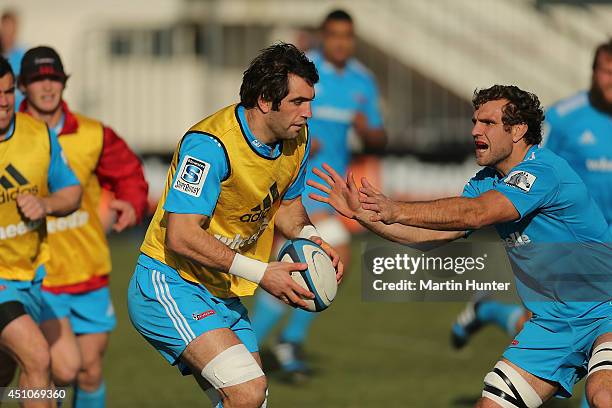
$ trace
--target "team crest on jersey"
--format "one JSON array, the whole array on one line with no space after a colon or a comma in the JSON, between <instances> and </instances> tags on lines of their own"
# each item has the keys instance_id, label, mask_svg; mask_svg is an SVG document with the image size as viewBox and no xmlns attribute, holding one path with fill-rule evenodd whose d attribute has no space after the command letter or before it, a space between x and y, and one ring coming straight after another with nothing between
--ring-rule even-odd
<instances>
[{"instance_id":1,"label":"team crest on jersey","mask_svg":"<svg viewBox=\"0 0 612 408\"><path fill-rule=\"evenodd\" d=\"M504 182L509 185L516 187L526 192L529 192L535 181L537 177L526 171L512 171L504 180Z\"/></svg>"},{"instance_id":2,"label":"team crest on jersey","mask_svg":"<svg viewBox=\"0 0 612 408\"><path fill-rule=\"evenodd\" d=\"M205 180L210 169L210 164L199 160L191 156L185 156L177 175L173 188L195 197L200 197Z\"/></svg>"}]
</instances>

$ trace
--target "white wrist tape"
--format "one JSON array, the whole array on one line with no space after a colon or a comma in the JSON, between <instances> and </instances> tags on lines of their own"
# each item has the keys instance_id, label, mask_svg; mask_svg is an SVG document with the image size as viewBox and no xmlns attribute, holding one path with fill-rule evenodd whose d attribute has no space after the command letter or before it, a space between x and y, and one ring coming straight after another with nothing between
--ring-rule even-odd
<instances>
[{"instance_id":1,"label":"white wrist tape","mask_svg":"<svg viewBox=\"0 0 612 408\"><path fill-rule=\"evenodd\" d=\"M231 266L228 272L230 274L241 277L252 282L259 284L259 283L263 277L268 264L254 259L249 258L240 254L236 253Z\"/></svg>"},{"instance_id":2,"label":"white wrist tape","mask_svg":"<svg viewBox=\"0 0 612 408\"><path fill-rule=\"evenodd\" d=\"M321 237L320 233L317 230L313 225L305 225L297 236L300 238L308 239L313 236Z\"/></svg>"}]
</instances>

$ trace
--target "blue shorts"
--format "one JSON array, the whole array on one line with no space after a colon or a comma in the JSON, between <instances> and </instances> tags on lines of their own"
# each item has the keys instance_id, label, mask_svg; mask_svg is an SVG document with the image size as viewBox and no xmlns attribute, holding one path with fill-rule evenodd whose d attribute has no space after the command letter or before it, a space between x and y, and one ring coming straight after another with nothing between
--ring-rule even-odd
<instances>
[{"instance_id":1,"label":"blue shorts","mask_svg":"<svg viewBox=\"0 0 612 408\"><path fill-rule=\"evenodd\" d=\"M78 335L85 334L110 332L116 327L116 318L108 286L91 291L75 294L66 293L56 294L42 290L43 306L41 321L56 319L68 318L72 327L73 332Z\"/></svg>"},{"instance_id":2,"label":"blue shorts","mask_svg":"<svg viewBox=\"0 0 612 408\"><path fill-rule=\"evenodd\" d=\"M180 276L176 270L141 253L128 289L128 312L133 325L136 329L171 365L177 365L184 375L191 374L190 370L179 362L179 358L189 343L202 334L215 329L230 328L250 352L258 352L257 341L249 319L247 309L238 298L219 298L212 295L205 286L187 281Z\"/></svg>"},{"instance_id":3,"label":"blue shorts","mask_svg":"<svg viewBox=\"0 0 612 408\"><path fill-rule=\"evenodd\" d=\"M573 386L583 377L587 374L588 362L593 345L596 339L603 334L612 332L612 313L608 317L600 318L585 318L565 320L559 319L547 319L535 317L528 321L502 356L521 368L538 377L559 383L560 387L556 395L563 398L571 398Z\"/></svg>"},{"instance_id":4,"label":"blue shorts","mask_svg":"<svg viewBox=\"0 0 612 408\"><path fill-rule=\"evenodd\" d=\"M33 281L20 281L0 279L0 304L7 302L16 301L22 304L26 312L36 323L40 323L41 319L42 300L41 290L42 282L46 273L44 266L40 266L37 270Z\"/></svg>"}]
</instances>

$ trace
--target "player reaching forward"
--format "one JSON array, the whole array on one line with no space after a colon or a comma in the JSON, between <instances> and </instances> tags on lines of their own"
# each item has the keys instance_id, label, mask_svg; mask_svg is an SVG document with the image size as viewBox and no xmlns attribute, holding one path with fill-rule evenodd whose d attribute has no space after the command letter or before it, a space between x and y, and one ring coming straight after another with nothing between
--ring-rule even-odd
<instances>
[{"instance_id":1,"label":"player reaching forward","mask_svg":"<svg viewBox=\"0 0 612 408\"><path fill-rule=\"evenodd\" d=\"M318 74L311 61L292 44L277 44L263 50L252 62L244 74L240 94L241 104L228 106L193 126L179 143L169 169L165 190L141 247L141 254L129 287L128 302L130 316L135 327L171 364L178 365L183 374L192 374L216 407L257 407L266 405L266 380L262 371L255 336L240 297L252 295L258 285L287 304L306 306L301 298L315 296L291 280L289 272L306 268L305 264L268 262L275 227L288 238L309 237L323 244L337 268L337 279L341 279L343 266L335 252L318 238L319 234L311 224L301 202L309 143L306 121L311 117L311 103Z\"/></svg>"},{"instance_id":2,"label":"player reaching forward","mask_svg":"<svg viewBox=\"0 0 612 408\"><path fill-rule=\"evenodd\" d=\"M612 305L608 279L592 279L589 274L609 270L612 238L604 217L578 176L565 161L547 149L539 147L543 114L537 97L516 87L497 85L475 92L472 136L475 142L477 163L486 167L467 183L462 197L423 202L396 202L386 197L363 179L363 187L358 190L350 174L346 182L327 165L327 173L315 169L327 185L308 180L310 184L329 196L311 195L314 199L332 204L342 215L359 220L363 225L385 238L402 243L429 242L443 243L464 237L468 231L494 225L506 246L516 277L517 289L526 307L534 313L491 372L486 375L483 395L476 407L537 407L554 395L569 397L576 382L587 373L587 396L591 407L612 407ZM598 258L561 258L567 264L551 272L547 263L560 258L552 246L545 243L566 244L580 253L598 252ZM585 282L589 289L579 301L573 298L572 282ZM548 281L557 273L567 272L560 281ZM563 285L566 279L570 282L569 288Z\"/></svg>"}]
</instances>

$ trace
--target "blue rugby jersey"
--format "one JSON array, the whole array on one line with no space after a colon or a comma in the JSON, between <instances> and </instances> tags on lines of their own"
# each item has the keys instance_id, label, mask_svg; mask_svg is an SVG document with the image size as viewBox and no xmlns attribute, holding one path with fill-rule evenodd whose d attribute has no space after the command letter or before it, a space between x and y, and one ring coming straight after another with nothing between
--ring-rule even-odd
<instances>
[{"instance_id":1,"label":"blue rugby jersey","mask_svg":"<svg viewBox=\"0 0 612 408\"><path fill-rule=\"evenodd\" d=\"M463 197L476 197L490 190L499 191L510 200L520 215L518 220L495 225L509 256L516 279L518 293L527 308L537 315L554 318L601 317L609 315L610 311L608 304L611 286L610 269L612 265L612 239L606 220L581 179L566 161L547 149L533 146L528 151L523 161L516 166L504 177L491 168L482 169L465 185Z\"/></svg>"}]
</instances>

